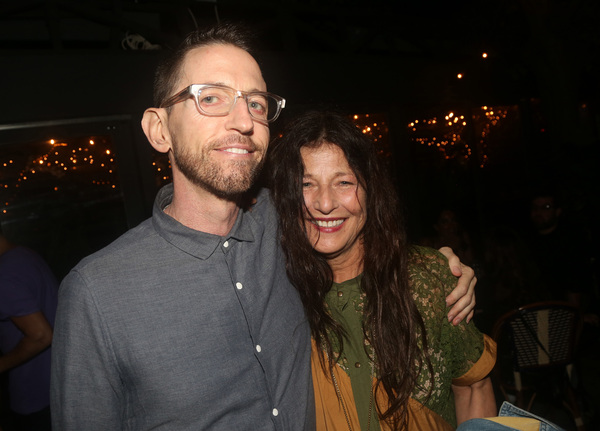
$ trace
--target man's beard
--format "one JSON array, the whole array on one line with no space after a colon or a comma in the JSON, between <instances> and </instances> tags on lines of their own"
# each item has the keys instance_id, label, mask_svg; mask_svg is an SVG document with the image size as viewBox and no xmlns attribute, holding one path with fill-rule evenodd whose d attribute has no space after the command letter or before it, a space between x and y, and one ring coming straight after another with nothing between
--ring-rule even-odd
<instances>
[{"instance_id":1,"label":"man's beard","mask_svg":"<svg viewBox=\"0 0 600 431\"><path fill-rule=\"evenodd\" d=\"M227 138L212 142L205 148L198 152L193 151L189 148L182 148L174 139L172 148L173 162L188 180L221 198L235 200L243 193L249 190L259 173L264 158L248 160L230 160L219 162L209 157L213 149L222 147L234 143L243 143L250 146L251 151L257 151L257 146L249 137L237 137Z\"/></svg>"}]
</instances>

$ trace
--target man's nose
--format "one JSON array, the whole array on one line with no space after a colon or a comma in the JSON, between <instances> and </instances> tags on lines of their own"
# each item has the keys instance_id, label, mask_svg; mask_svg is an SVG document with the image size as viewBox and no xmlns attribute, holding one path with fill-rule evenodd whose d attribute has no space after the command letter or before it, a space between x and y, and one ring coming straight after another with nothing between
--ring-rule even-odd
<instances>
[{"instance_id":1,"label":"man's nose","mask_svg":"<svg viewBox=\"0 0 600 431\"><path fill-rule=\"evenodd\" d=\"M229 130L236 130L240 133L246 135L252 133L254 126L254 122L252 117L250 114L246 100L241 96L236 98L234 105L227 117L226 126Z\"/></svg>"}]
</instances>

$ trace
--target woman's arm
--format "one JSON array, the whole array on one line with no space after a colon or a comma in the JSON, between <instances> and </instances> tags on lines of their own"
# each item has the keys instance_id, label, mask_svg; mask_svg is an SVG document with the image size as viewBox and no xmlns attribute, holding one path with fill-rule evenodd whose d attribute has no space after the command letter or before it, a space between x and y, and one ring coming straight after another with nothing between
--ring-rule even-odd
<instances>
[{"instance_id":1,"label":"woman's arm","mask_svg":"<svg viewBox=\"0 0 600 431\"><path fill-rule=\"evenodd\" d=\"M442 247L439 251L446 257L453 275L459 277L457 285L454 290L450 293L446 299L446 304L449 306L453 305L448 314L448 319L452 324L456 325L466 318L467 323L471 320L476 302L474 289L477 281L475 274L472 268L461 263L457 255L448 247Z\"/></svg>"},{"instance_id":2,"label":"woman's arm","mask_svg":"<svg viewBox=\"0 0 600 431\"><path fill-rule=\"evenodd\" d=\"M496 403L491 380L489 376L468 386L462 386L452 385L452 389L455 397L455 405L457 421L457 425L470 419L477 418L493 417L497 415Z\"/></svg>"}]
</instances>

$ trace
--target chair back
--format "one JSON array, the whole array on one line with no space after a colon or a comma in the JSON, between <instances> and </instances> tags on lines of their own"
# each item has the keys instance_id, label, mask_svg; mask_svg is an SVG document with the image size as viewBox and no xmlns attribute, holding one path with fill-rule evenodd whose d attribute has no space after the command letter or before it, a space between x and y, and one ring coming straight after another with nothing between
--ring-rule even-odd
<instances>
[{"instance_id":1,"label":"chair back","mask_svg":"<svg viewBox=\"0 0 600 431\"><path fill-rule=\"evenodd\" d=\"M508 336L514 370L518 372L562 365L566 365L572 362L575 348L581 327L582 322L578 310L568 303L557 301L547 301L523 306L504 315L495 324L492 335L497 341L503 334Z\"/></svg>"},{"instance_id":2,"label":"chair back","mask_svg":"<svg viewBox=\"0 0 600 431\"><path fill-rule=\"evenodd\" d=\"M538 391L536 382L539 377L557 382L556 377L560 377L561 396L564 403L572 415L578 431L586 431L578 401L577 388L574 384L574 363L577 345L583 322L580 312L577 308L566 302L548 301L523 306L500 317L492 329L492 336L498 344L498 361L494 369L494 378L506 400L513 396L518 407L530 411ZM533 392L527 403L525 400L525 392ZM511 376L507 374L509 362L511 366ZM529 382L529 377L534 378Z\"/></svg>"}]
</instances>

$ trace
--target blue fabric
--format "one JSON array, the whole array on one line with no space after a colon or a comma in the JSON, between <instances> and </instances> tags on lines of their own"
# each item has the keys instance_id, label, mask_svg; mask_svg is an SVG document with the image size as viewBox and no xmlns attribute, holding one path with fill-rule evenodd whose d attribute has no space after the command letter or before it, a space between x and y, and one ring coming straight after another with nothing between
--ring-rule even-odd
<instances>
[{"instance_id":1,"label":"blue fabric","mask_svg":"<svg viewBox=\"0 0 600 431\"><path fill-rule=\"evenodd\" d=\"M505 401L502 405L499 412L499 416L512 416L521 417L532 418L536 419L540 421L540 431L566 431L560 427L545 419L535 415L525 410L519 408L515 406L510 403Z\"/></svg>"},{"instance_id":2,"label":"blue fabric","mask_svg":"<svg viewBox=\"0 0 600 431\"><path fill-rule=\"evenodd\" d=\"M485 419L471 419L459 425L456 431L520 431L516 429Z\"/></svg>"},{"instance_id":3,"label":"blue fabric","mask_svg":"<svg viewBox=\"0 0 600 431\"><path fill-rule=\"evenodd\" d=\"M20 317L39 312L43 313L50 326L54 326L58 292L58 283L51 270L41 256L26 247L14 247L0 256L0 351L6 353L12 350L23 337L23 333L11 322L11 317ZM49 406L50 364L50 347L25 363L10 370L8 375L9 381L10 407L16 413L24 415L39 411Z\"/></svg>"},{"instance_id":4,"label":"blue fabric","mask_svg":"<svg viewBox=\"0 0 600 431\"><path fill-rule=\"evenodd\" d=\"M162 211L172 200L172 186L166 186L157 195L152 218L128 232L104 249L85 259L66 277L60 288L52 366L51 401L53 428L62 431L151 430L314 430L315 417L310 365L310 331L298 293L287 279L283 254L280 249L276 214L267 191L261 192L251 212L240 212L231 233L222 237L201 232L183 226Z\"/></svg>"},{"instance_id":5,"label":"blue fabric","mask_svg":"<svg viewBox=\"0 0 600 431\"><path fill-rule=\"evenodd\" d=\"M517 407L508 402L504 401L501 407L498 416L503 417L519 417L530 418L538 420L540 423L539 431L565 431L565 430L549 421ZM507 426L485 419L472 419L461 424L456 431L519 431L518 429Z\"/></svg>"}]
</instances>

